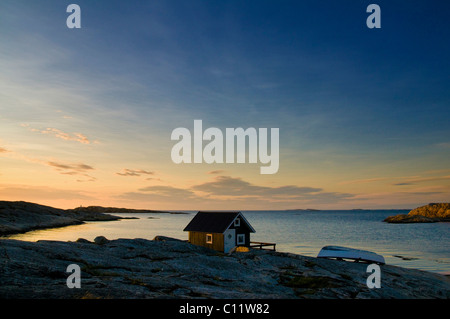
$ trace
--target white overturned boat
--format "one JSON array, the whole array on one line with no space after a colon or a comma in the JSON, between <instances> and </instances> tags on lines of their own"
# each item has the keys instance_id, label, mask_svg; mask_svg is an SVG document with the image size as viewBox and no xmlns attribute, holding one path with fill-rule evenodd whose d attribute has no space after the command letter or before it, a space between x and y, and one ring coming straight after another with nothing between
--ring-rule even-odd
<instances>
[{"instance_id":1,"label":"white overturned boat","mask_svg":"<svg viewBox=\"0 0 450 319\"><path fill-rule=\"evenodd\" d=\"M321 250L316 258L325 258L341 260L352 260L358 262L360 261L381 264L385 264L384 257L375 253L368 251L355 249L351 248L336 246L324 246Z\"/></svg>"}]
</instances>

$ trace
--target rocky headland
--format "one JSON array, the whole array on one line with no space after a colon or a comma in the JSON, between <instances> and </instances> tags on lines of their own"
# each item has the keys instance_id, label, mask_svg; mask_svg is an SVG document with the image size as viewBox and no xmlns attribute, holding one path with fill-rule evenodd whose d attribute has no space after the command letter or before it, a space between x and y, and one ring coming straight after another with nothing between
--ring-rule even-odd
<instances>
[{"instance_id":1,"label":"rocky headland","mask_svg":"<svg viewBox=\"0 0 450 319\"><path fill-rule=\"evenodd\" d=\"M412 210L407 214L399 214L394 216L390 216L385 219L384 222L393 223L422 223L445 222L450 222L450 203L430 203L430 204L419 207Z\"/></svg>"},{"instance_id":2,"label":"rocky headland","mask_svg":"<svg viewBox=\"0 0 450 319\"><path fill-rule=\"evenodd\" d=\"M120 217L111 214L140 213L170 213L165 211L131 209L110 207L91 206L85 207L79 207L72 209L61 209L33 203L21 201L0 201L0 236L21 233L37 229L52 228L81 224L87 221L109 221L130 218L134 217Z\"/></svg>"},{"instance_id":3,"label":"rocky headland","mask_svg":"<svg viewBox=\"0 0 450 319\"><path fill-rule=\"evenodd\" d=\"M16 234L38 229L61 227L71 225L81 224L87 221L108 221L121 219L119 217L81 208L65 210L43 205L20 201L15 202L5 201L0 201L0 235Z\"/></svg>"}]
</instances>

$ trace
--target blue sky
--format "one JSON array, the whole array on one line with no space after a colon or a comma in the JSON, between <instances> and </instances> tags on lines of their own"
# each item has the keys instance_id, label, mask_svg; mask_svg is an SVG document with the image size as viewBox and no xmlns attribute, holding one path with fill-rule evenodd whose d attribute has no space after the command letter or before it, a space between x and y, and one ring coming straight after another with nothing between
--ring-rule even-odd
<instances>
[{"instance_id":1,"label":"blue sky","mask_svg":"<svg viewBox=\"0 0 450 319\"><path fill-rule=\"evenodd\" d=\"M450 53L448 15L450 4L441 1L206 1L73 1L81 7L82 29L68 29L66 8L72 1L2 1L0 5L0 86L0 145L5 169L0 169L5 195L12 187L48 187L61 193L84 194L79 181L89 181L92 202L123 200L126 194L137 194L148 201L123 203L132 206L148 206L161 194L189 191L196 199L187 209L206 201L211 208L215 194L197 193L211 183L242 186L268 187L277 197L284 186L319 188L314 197L285 202L276 197L271 204L295 207L309 204L320 205L326 194L335 194L325 201L329 207L369 206L373 207L412 206L432 201L443 201L449 198L450 112ZM274 176L260 176L255 166L175 166L170 160L170 132L177 127L192 127L194 119L202 119L205 127L280 127L280 172ZM81 178L59 171L49 185L11 173L25 167L37 175L48 173L48 162L85 163L94 169ZM100 191L104 185L123 184L111 178L125 168L154 172L154 180L125 182L127 189L109 186L114 196L108 197ZM368 29L366 7L373 2L381 7L381 29ZM156 206L168 208L173 201L166 195ZM155 197L138 190L155 189ZM214 170L223 171L217 176L206 174ZM415 181L416 188L402 180ZM87 138L85 144L77 133Z\"/></svg>"}]
</instances>

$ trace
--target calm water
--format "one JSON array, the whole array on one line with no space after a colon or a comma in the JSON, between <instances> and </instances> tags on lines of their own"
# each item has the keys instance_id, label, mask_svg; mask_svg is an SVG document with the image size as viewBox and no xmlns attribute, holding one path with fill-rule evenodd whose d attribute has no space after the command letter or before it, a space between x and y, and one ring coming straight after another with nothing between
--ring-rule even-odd
<instances>
[{"instance_id":1,"label":"calm water","mask_svg":"<svg viewBox=\"0 0 450 319\"><path fill-rule=\"evenodd\" d=\"M324 245L337 245L373 251L384 256L386 263L399 266L449 274L450 270L450 223L412 224L390 224L382 222L385 217L409 211L372 211L244 211L244 215L257 232L252 235L251 240L277 243L277 251L290 252L315 257ZM90 222L86 224L55 229L33 231L25 234L10 236L10 238L32 241L43 240L53 240L74 241L79 238L93 240L96 236L103 235L109 239L124 238L141 238L152 239L156 236L160 235L183 239L187 239L187 234L182 230L193 217L196 212L190 212L186 214L117 214L126 217L139 217L134 219L106 222Z\"/></svg>"}]
</instances>

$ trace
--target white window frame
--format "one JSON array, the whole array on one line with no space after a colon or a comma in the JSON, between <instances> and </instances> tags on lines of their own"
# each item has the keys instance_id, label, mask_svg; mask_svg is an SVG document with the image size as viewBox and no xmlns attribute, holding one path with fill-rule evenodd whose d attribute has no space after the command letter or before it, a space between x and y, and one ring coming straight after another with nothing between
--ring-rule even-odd
<instances>
[{"instance_id":1,"label":"white window frame","mask_svg":"<svg viewBox=\"0 0 450 319\"><path fill-rule=\"evenodd\" d=\"M237 234L237 245L244 245L245 243L245 234Z\"/></svg>"},{"instance_id":2,"label":"white window frame","mask_svg":"<svg viewBox=\"0 0 450 319\"><path fill-rule=\"evenodd\" d=\"M212 244L213 240L213 235L211 234L206 234L206 243L208 244Z\"/></svg>"},{"instance_id":3,"label":"white window frame","mask_svg":"<svg viewBox=\"0 0 450 319\"><path fill-rule=\"evenodd\" d=\"M240 227L240 218L239 217L235 219L234 222L234 226L236 227Z\"/></svg>"}]
</instances>

